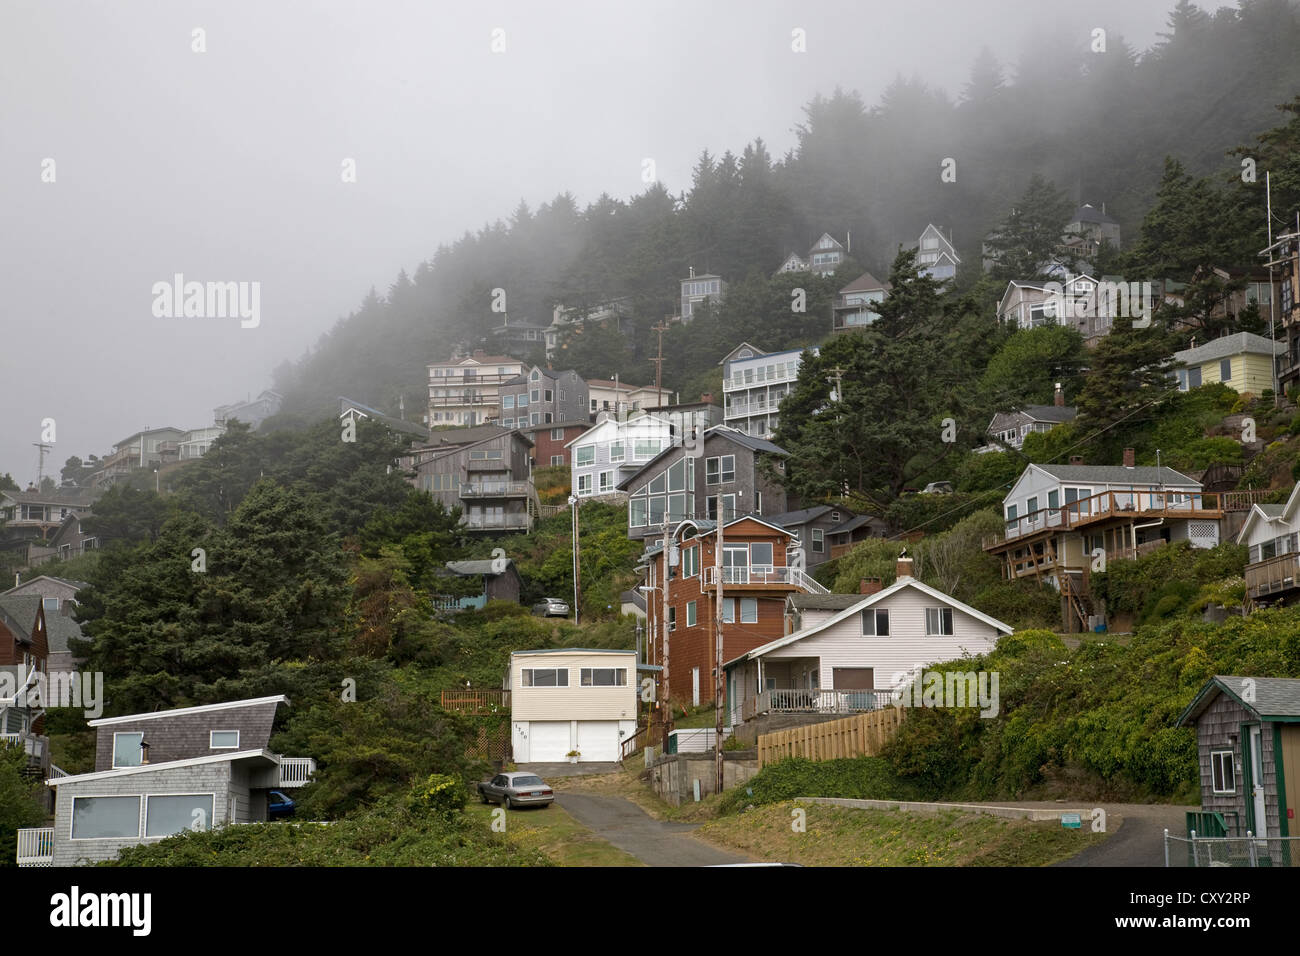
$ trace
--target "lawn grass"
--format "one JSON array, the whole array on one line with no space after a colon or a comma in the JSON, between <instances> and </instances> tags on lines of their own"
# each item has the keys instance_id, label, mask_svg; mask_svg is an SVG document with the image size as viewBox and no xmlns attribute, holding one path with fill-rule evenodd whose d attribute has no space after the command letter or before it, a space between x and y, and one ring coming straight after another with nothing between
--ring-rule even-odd
<instances>
[{"instance_id":1,"label":"lawn grass","mask_svg":"<svg viewBox=\"0 0 1300 956\"><path fill-rule=\"evenodd\" d=\"M1063 860L1106 838L1106 834L1064 828L1057 822L1035 822L951 811L924 813L850 808L785 801L718 819L701 827L696 835L721 848L746 853L757 860L796 863L807 866L1041 866ZM805 811L806 832L796 832L792 826L797 808Z\"/></svg>"},{"instance_id":2,"label":"lawn grass","mask_svg":"<svg viewBox=\"0 0 1300 956\"><path fill-rule=\"evenodd\" d=\"M505 811L505 838L511 843L522 848L538 850L561 866L641 866L640 860L602 839L580 824L555 803L549 807ZM495 806L472 804L465 809L466 816L478 820L484 828L491 828Z\"/></svg>"}]
</instances>

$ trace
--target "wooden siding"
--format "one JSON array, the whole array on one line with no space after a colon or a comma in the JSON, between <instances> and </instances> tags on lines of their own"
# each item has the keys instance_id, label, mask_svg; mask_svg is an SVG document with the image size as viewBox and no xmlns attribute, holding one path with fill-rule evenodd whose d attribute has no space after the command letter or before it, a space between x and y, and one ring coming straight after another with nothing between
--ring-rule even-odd
<instances>
[{"instance_id":1,"label":"wooden siding","mask_svg":"<svg viewBox=\"0 0 1300 956\"><path fill-rule=\"evenodd\" d=\"M636 669L635 651L621 653L568 653L514 654L511 659L511 716L516 723L534 720L603 720L636 719L639 696ZM525 668L564 668L569 670L569 685L565 687L523 687L521 671ZM627 672L627 685L612 687L582 687L580 671L584 667L624 668Z\"/></svg>"},{"instance_id":2,"label":"wooden siding","mask_svg":"<svg viewBox=\"0 0 1300 956\"><path fill-rule=\"evenodd\" d=\"M113 734L141 732L145 743L149 744L148 759L151 764L230 752L210 747L210 730L239 730L240 734L238 750L268 749L277 704L276 700L247 706L116 722L97 727L95 771L112 770Z\"/></svg>"},{"instance_id":3,"label":"wooden siding","mask_svg":"<svg viewBox=\"0 0 1300 956\"><path fill-rule=\"evenodd\" d=\"M1197 741L1203 809L1223 813L1228 826L1230 836L1234 834L1234 820L1243 837L1249 826L1248 806L1253 801L1246 785L1248 768L1245 764L1244 737L1249 731L1242 724L1259 723L1245 708L1227 695L1221 693L1197 720ZM1261 743L1267 835L1279 835L1279 809L1272 723L1261 723ZM1220 750L1231 750L1233 754L1235 790L1234 794L1214 794L1210 753Z\"/></svg>"}]
</instances>

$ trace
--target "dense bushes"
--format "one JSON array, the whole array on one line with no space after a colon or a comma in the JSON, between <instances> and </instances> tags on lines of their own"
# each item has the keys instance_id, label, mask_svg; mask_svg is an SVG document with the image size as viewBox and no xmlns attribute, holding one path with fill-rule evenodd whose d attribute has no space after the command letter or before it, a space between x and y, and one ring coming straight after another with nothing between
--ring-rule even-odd
<instances>
[{"instance_id":1,"label":"dense bushes","mask_svg":"<svg viewBox=\"0 0 1300 956\"><path fill-rule=\"evenodd\" d=\"M748 805L761 805L799 797L824 796L863 799L920 799L920 790L913 782L899 779L884 760L876 756L815 762L800 758L787 759L767 767L745 784L725 792L719 806L720 813L735 813Z\"/></svg>"},{"instance_id":2,"label":"dense bushes","mask_svg":"<svg viewBox=\"0 0 1300 956\"><path fill-rule=\"evenodd\" d=\"M1198 549L1183 541L1162 547L1136 560L1116 560L1108 563L1106 572L1092 576L1093 595L1105 601L1108 613L1134 613L1140 624L1170 617L1191 606L1202 587L1242 576L1247 558L1246 547L1232 543L1224 543L1212 549Z\"/></svg>"}]
</instances>

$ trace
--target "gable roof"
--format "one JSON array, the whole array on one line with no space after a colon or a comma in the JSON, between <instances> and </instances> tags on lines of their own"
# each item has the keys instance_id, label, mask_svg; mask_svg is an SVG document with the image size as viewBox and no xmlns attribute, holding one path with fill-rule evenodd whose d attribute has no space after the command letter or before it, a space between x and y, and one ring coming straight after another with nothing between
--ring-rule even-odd
<instances>
[{"instance_id":1,"label":"gable roof","mask_svg":"<svg viewBox=\"0 0 1300 956\"><path fill-rule=\"evenodd\" d=\"M78 488L58 488L51 492L33 491L10 491L0 492L0 496L17 504L41 504L62 505L78 507L89 507L105 490L101 488L76 487Z\"/></svg>"},{"instance_id":2,"label":"gable roof","mask_svg":"<svg viewBox=\"0 0 1300 956\"><path fill-rule=\"evenodd\" d=\"M43 579L57 582L78 590L88 587L90 583L51 575L38 575L20 583L14 587L4 592L0 592L0 596L11 593L18 588L26 586Z\"/></svg>"},{"instance_id":3,"label":"gable roof","mask_svg":"<svg viewBox=\"0 0 1300 956\"><path fill-rule=\"evenodd\" d=\"M1300 722L1300 679L1282 678L1247 677L1232 675L1216 675L1208 681L1178 719L1175 726L1185 726L1195 722L1220 694L1226 694L1258 719L1271 721ZM1253 682L1253 701L1246 702L1248 680Z\"/></svg>"},{"instance_id":4,"label":"gable roof","mask_svg":"<svg viewBox=\"0 0 1300 956\"><path fill-rule=\"evenodd\" d=\"M702 436L706 439L714 434L754 451L776 454L788 457L789 453L784 449L768 440L747 434L727 425L715 425L705 430Z\"/></svg>"},{"instance_id":5,"label":"gable roof","mask_svg":"<svg viewBox=\"0 0 1300 956\"><path fill-rule=\"evenodd\" d=\"M40 595L17 594L19 595L0 595L0 619L22 644L30 644L32 640L31 634L43 601Z\"/></svg>"},{"instance_id":6,"label":"gable roof","mask_svg":"<svg viewBox=\"0 0 1300 956\"><path fill-rule=\"evenodd\" d=\"M47 649L50 654L63 653L69 653L71 649L69 643L71 639L83 639L83 635L80 625L69 615L61 613L54 613L46 616Z\"/></svg>"},{"instance_id":7,"label":"gable roof","mask_svg":"<svg viewBox=\"0 0 1300 956\"><path fill-rule=\"evenodd\" d=\"M929 233L937 236L941 243L940 250L940 254L947 256L956 262L961 262L952 243L944 234L941 230L932 223L929 222L918 238L918 250L922 241Z\"/></svg>"},{"instance_id":8,"label":"gable roof","mask_svg":"<svg viewBox=\"0 0 1300 956\"><path fill-rule=\"evenodd\" d=\"M421 438L427 438L428 430L422 426L395 418L363 404L343 396L339 396L340 410L339 418L345 417L349 412L356 412L383 424L390 429L395 430Z\"/></svg>"},{"instance_id":9,"label":"gable roof","mask_svg":"<svg viewBox=\"0 0 1300 956\"><path fill-rule=\"evenodd\" d=\"M1075 481L1125 486L1138 484L1147 485L1171 484L1201 487L1199 482L1166 466L1155 467L1143 466L1128 468L1122 465L1077 465L1043 464L1033 463L1026 468L1036 468L1062 481Z\"/></svg>"},{"instance_id":10,"label":"gable roof","mask_svg":"<svg viewBox=\"0 0 1300 956\"><path fill-rule=\"evenodd\" d=\"M1174 352L1174 359L1189 365L1202 363L1240 354L1280 355L1285 353L1285 344L1248 332L1240 332L1218 338L1198 347Z\"/></svg>"},{"instance_id":11,"label":"gable roof","mask_svg":"<svg viewBox=\"0 0 1300 956\"><path fill-rule=\"evenodd\" d=\"M664 431L667 436L671 437L672 423L653 415L643 414L621 422L613 418L607 419L592 426L566 443L563 447L568 448L582 442L596 431L612 427L616 431L645 423L661 426L657 429L647 429L647 434L653 431Z\"/></svg>"},{"instance_id":12,"label":"gable roof","mask_svg":"<svg viewBox=\"0 0 1300 956\"><path fill-rule=\"evenodd\" d=\"M275 695L266 697L187 707L146 713L94 719L87 722L92 727L145 720L219 711L272 703L289 705L289 698L284 695Z\"/></svg>"},{"instance_id":13,"label":"gable roof","mask_svg":"<svg viewBox=\"0 0 1300 956\"><path fill-rule=\"evenodd\" d=\"M1290 526L1294 521L1297 509L1300 504L1300 483L1297 483L1293 488L1286 502L1281 505L1254 504L1243 524L1235 540L1239 544L1246 543L1254 526L1262 520L1270 522L1281 519Z\"/></svg>"},{"instance_id":14,"label":"gable roof","mask_svg":"<svg viewBox=\"0 0 1300 956\"><path fill-rule=\"evenodd\" d=\"M737 353L745 349L749 349L753 354L746 358L754 358L769 354L746 341L742 341L723 357L717 364L721 366L734 359Z\"/></svg>"},{"instance_id":15,"label":"gable roof","mask_svg":"<svg viewBox=\"0 0 1300 956\"><path fill-rule=\"evenodd\" d=\"M750 660L763 656L772 651L811 637L855 615L907 587L911 587L1006 634L1014 632L1012 627L909 576L901 578L892 585L872 595L859 596L857 601L827 619L756 648L725 663L724 668L746 660Z\"/></svg>"},{"instance_id":16,"label":"gable roof","mask_svg":"<svg viewBox=\"0 0 1300 956\"><path fill-rule=\"evenodd\" d=\"M838 290L839 294L863 291L889 291L890 287L888 283L883 283L876 279L869 271L864 273L842 288Z\"/></svg>"}]
</instances>

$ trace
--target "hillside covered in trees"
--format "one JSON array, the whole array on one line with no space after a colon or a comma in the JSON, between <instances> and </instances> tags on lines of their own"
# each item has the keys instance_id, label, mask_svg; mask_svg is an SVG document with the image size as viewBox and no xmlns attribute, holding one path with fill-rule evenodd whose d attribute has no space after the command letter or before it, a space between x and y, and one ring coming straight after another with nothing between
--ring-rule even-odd
<instances>
[{"instance_id":1,"label":"hillside covered in trees","mask_svg":"<svg viewBox=\"0 0 1300 956\"><path fill-rule=\"evenodd\" d=\"M512 215L439 247L412 275L401 272L384 295L372 294L295 363L285 362L275 371L288 422L312 420L335 395L347 394L386 410L424 407L424 365L447 357L452 347L484 345L503 316L491 310L492 289L506 289L509 319L547 324L555 304L581 309L626 297L631 315L618 331L594 328L571 338L555 363L593 377L621 373L625 380L653 380L654 324L676 312L678 283L690 267L722 275L732 286L715 314L665 335L664 381L688 398L714 381L717 359L742 338L766 349L818 342L829 330L829 301L836 288L863 268L885 278L900 246L911 244L929 221L950 232L963 261L955 291L976 291L985 311L992 300L991 279L981 284L981 244L1040 179L1065 203L1092 202L1120 220L1129 247L1175 162L1188 190L1223 190L1240 181L1242 155L1259 159L1258 135L1279 124L1277 106L1292 101L1300 87L1300 10L1292 0L1245 0L1212 13L1182 0L1170 11L1168 32L1152 48L1140 52L1112 33L1100 52L1090 37L1045 34L1015 64L1001 64L986 50L973 57L969 82L955 95L927 85L923 76L900 77L872 102L856 91L837 89L806 104L793 149L776 158L760 138L720 156L700 155L690 188L679 196L657 181L627 200L603 194L584 206L565 190L535 210L521 202ZM789 251L804 251L824 231L852 241L851 260L834 278L770 277ZM1231 203L1241 224L1228 246L1253 252L1264 246L1263 161L1257 179ZM1275 211L1300 204L1294 153L1273 174ZM790 289L798 284L807 290L806 312L792 312ZM1148 243L1137 267L1181 265L1159 260ZM945 160L952 160L953 181L940 181Z\"/></svg>"}]
</instances>

